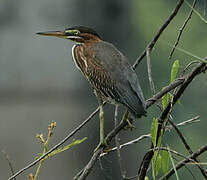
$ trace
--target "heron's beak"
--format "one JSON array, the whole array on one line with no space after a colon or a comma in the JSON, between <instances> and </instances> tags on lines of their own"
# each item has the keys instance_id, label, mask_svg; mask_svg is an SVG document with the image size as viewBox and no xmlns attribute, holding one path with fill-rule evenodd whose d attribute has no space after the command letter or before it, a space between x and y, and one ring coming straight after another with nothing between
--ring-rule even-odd
<instances>
[{"instance_id":1,"label":"heron's beak","mask_svg":"<svg viewBox=\"0 0 207 180\"><path fill-rule=\"evenodd\" d=\"M44 36L52 36L62 38L68 39L68 34L67 34L63 31L48 31L46 32L40 32L36 33L36 34Z\"/></svg>"}]
</instances>

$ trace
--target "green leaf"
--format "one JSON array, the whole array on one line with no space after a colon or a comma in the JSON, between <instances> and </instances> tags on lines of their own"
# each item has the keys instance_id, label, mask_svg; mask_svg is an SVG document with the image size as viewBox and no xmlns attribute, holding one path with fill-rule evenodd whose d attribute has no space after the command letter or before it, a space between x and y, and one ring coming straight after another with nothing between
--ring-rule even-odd
<instances>
[{"instance_id":1,"label":"green leaf","mask_svg":"<svg viewBox=\"0 0 207 180\"><path fill-rule=\"evenodd\" d=\"M160 154L158 154L158 151L154 151L154 154L152 160L152 173L153 179L156 179L156 175L157 177L159 170L160 172L161 167L162 159Z\"/></svg>"},{"instance_id":2,"label":"green leaf","mask_svg":"<svg viewBox=\"0 0 207 180\"><path fill-rule=\"evenodd\" d=\"M144 180L149 180L149 179L146 175Z\"/></svg>"},{"instance_id":3,"label":"green leaf","mask_svg":"<svg viewBox=\"0 0 207 180\"><path fill-rule=\"evenodd\" d=\"M163 108L166 108L168 104L169 97L169 93L166 93L162 98L162 104ZM163 89L164 89L164 88L163 87Z\"/></svg>"},{"instance_id":4,"label":"green leaf","mask_svg":"<svg viewBox=\"0 0 207 180\"><path fill-rule=\"evenodd\" d=\"M171 73L171 82L173 82L176 78L178 72L179 66L179 60L175 60L175 61L172 66Z\"/></svg>"},{"instance_id":5,"label":"green leaf","mask_svg":"<svg viewBox=\"0 0 207 180\"><path fill-rule=\"evenodd\" d=\"M162 153L162 170L165 175L168 171L169 158L169 154L168 151L163 150Z\"/></svg>"},{"instance_id":6,"label":"green leaf","mask_svg":"<svg viewBox=\"0 0 207 180\"><path fill-rule=\"evenodd\" d=\"M157 179L155 178L156 176L156 168L155 170L156 166L156 161L155 163L157 155L157 151L154 151L154 154L152 160L152 172L153 180Z\"/></svg>"},{"instance_id":7,"label":"green leaf","mask_svg":"<svg viewBox=\"0 0 207 180\"><path fill-rule=\"evenodd\" d=\"M65 151L73 146L75 146L83 142L88 138L86 137L84 138L80 140L78 140L80 139L76 140L70 144L63 147L57 149L48 154L44 159L44 160L48 157L54 156L54 155L59 153ZM38 156L34 159L37 159L43 155L43 153L38 153Z\"/></svg>"},{"instance_id":8,"label":"green leaf","mask_svg":"<svg viewBox=\"0 0 207 180\"><path fill-rule=\"evenodd\" d=\"M155 178L155 166L153 162L152 163L152 174L153 180L157 180Z\"/></svg>"},{"instance_id":9,"label":"green leaf","mask_svg":"<svg viewBox=\"0 0 207 180\"><path fill-rule=\"evenodd\" d=\"M180 106L181 104L181 102L179 98L177 101L177 102Z\"/></svg>"},{"instance_id":10,"label":"green leaf","mask_svg":"<svg viewBox=\"0 0 207 180\"><path fill-rule=\"evenodd\" d=\"M173 96L170 92L169 94L169 98L171 102L173 97ZM178 99L177 102L179 105L182 105L180 99Z\"/></svg>"},{"instance_id":11,"label":"green leaf","mask_svg":"<svg viewBox=\"0 0 207 180\"><path fill-rule=\"evenodd\" d=\"M171 162L174 170L175 171L176 179L179 180L179 179L176 168L174 162L174 160L173 159L170 151L168 151ZM167 145L168 149L170 149L169 146L168 147Z\"/></svg>"},{"instance_id":12,"label":"green leaf","mask_svg":"<svg viewBox=\"0 0 207 180\"><path fill-rule=\"evenodd\" d=\"M155 163L156 169L156 175L157 177L159 170L160 172L162 161L162 159L160 153L157 157L156 164Z\"/></svg>"},{"instance_id":13,"label":"green leaf","mask_svg":"<svg viewBox=\"0 0 207 180\"><path fill-rule=\"evenodd\" d=\"M87 139L86 137L80 140L76 140L70 144L66 146L62 147L64 148L59 148L50 153L48 156L52 156L61 152L65 151L73 146L75 146L81 143Z\"/></svg>"},{"instance_id":14,"label":"green leaf","mask_svg":"<svg viewBox=\"0 0 207 180\"><path fill-rule=\"evenodd\" d=\"M151 128L151 136L154 147L156 146L157 131L158 127L158 122L157 118L153 118L153 120Z\"/></svg>"},{"instance_id":15,"label":"green leaf","mask_svg":"<svg viewBox=\"0 0 207 180\"><path fill-rule=\"evenodd\" d=\"M158 139L157 146L158 147L160 147L162 140L163 133L163 129L161 129L160 135Z\"/></svg>"}]
</instances>

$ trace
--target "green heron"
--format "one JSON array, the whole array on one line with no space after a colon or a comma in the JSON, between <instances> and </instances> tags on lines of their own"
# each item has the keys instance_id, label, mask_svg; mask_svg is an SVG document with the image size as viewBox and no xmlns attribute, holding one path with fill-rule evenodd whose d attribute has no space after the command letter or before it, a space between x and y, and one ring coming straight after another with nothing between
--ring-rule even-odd
<instances>
[{"instance_id":1,"label":"green heron","mask_svg":"<svg viewBox=\"0 0 207 180\"><path fill-rule=\"evenodd\" d=\"M137 75L128 62L127 58L114 46L110 43L103 41L96 31L93 30L93 29L81 26L77 26L70 28L66 29L63 31L57 31L41 32L36 34L47 36L53 36L57 37L71 40L77 43L72 47L72 55L74 60L77 67L82 73L90 83L94 90L96 96L98 100L100 111L99 110L100 126L100 146L104 146L106 145L104 137L104 121L103 102L105 101L112 104L117 105L121 104L128 108L129 112L136 118L140 118L142 115L146 116L146 106L145 101L138 79Z\"/></svg>"}]
</instances>

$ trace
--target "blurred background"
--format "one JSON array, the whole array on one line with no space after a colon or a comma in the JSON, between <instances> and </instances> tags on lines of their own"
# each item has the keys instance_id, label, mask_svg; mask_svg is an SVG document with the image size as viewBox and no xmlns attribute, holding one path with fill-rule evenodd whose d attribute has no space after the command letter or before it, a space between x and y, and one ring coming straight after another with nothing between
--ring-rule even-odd
<instances>
[{"instance_id":1,"label":"blurred background","mask_svg":"<svg viewBox=\"0 0 207 180\"><path fill-rule=\"evenodd\" d=\"M0 7L0 141L0 149L7 152L16 171L33 161L39 152L42 152L42 146L35 136L39 133L47 134L47 126L54 120L57 124L50 145L55 145L85 119L97 106L97 101L88 83L74 65L71 54L72 42L60 39L36 36L35 32L51 30L61 30L74 25L82 25L92 27L100 34L103 39L112 43L128 57L131 64L135 61L150 41L176 5L176 1L166 0L131 1L121 0L104 0L100 1L92 0L4 0L0 0ZM47 160L43 165L38 179L62 180L71 179L85 166L92 154L99 140L99 122L97 114L81 131L75 135L74 139L88 138L85 142ZM182 127L182 132L194 151L206 142L207 113L206 109L207 105L207 76L203 74L195 79L181 98L181 105L176 105L172 113L176 124L199 115L202 122ZM171 44L175 42L179 30L190 10L185 3L174 20L162 35L151 55L153 77L157 92L170 82L170 71L172 64L176 59L180 60L180 72L193 58L176 50L172 59L168 59L171 48L165 45L163 41ZM185 29L178 46L200 57L207 57L207 31L206 24L194 13L192 18ZM100 159L88 179L113 180L121 178L116 153L112 153ZM122 156L127 172L127 176L135 175L142 158L150 144L149 139L122 150ZM150 132L152 117L159 117L159 110L154 106L148 109L148 116L135 122L136 130L121 132L120 137L123 143ZM136 70L146 99L151 97L145 59ZM164 143L182 153L187 154L180 140L173 130L165 134ZM105 108L105 118L106 134L114 127L113 116L114 107L108 104ZM11 174L4 156L0 153L0 179L7 179ZM196 4L196 9L207 20L207 0L201 0ZM179 176L183 179L194 179L185 168L179 171ZM36 168L31 168L16 179L28 179L29 173L34 173ZM188 165L197 179L201 179L200 171L192 165ZM201 159L207 163L206 153ZM151 171L147 175L151 177Z\"/></svg>"}]
</instances>

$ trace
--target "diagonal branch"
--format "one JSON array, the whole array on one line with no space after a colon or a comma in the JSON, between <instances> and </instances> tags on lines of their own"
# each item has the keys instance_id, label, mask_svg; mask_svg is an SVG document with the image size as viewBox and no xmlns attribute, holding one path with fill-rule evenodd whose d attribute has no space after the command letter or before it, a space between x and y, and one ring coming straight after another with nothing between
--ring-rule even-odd
<instances>
[{"instance_id":1,"label":"diagonal branch","mask_svg":"<svg viewBox=\"0 0 207 180\"><path fill-rule=\"evenodd\" d=\"M142 60L146 55L146 50L148 47L150 52L153 48L155 44L159 38L160 36L166 28L174 18L177 14L184 1L185 0L179 0L175 8L171 14L165 22L158 31L154 38L152 40L147 46L147 47L138 58L135 62L133 66L133 68L134 70L137 66Z\"/></svg>"},{"instance_id":2,"label":"diagonal branch","mask_svg":"<svg viewBox=\"0 0 207 180\"><path fill-rule=\"evenodd\" d=\"M2 152L5 157L5 158L7 161L12 174L13 175L14 175L14 171L15 172L12 164L10 160L9 156L5 150L0 151ZM16 180L16 178L13 179Z\"/></svg>"},{"instance_id":3,"label":"diagonal branch","mask_svg":"<svg viewBox=\"0 0 207 180\"><path fill-rule=\"evenodd\" d=\"M120 145L120 149L125 148L123 147L127 147L133 144L135 144L142 140L147 138L151 138L151 134L144 134L133 140L132 140ZM201 121L197 119L201 118L199 117L201 116L197 116L193 118L182 122L174 125L177 127L185 126L196 122L197 122ZM114 147L110 149L100 155L100 157L104 156L110 153L111 152L116 151L117 149L117 147ZM172 125L168 125L166 130L168 130L168 131L174 128L173 127Z\"/></svg>"},{"instance_id":4,"label":"diagonal branch","mask_svg":"<svg viewBox=\"0 0 207 180\"><path fill-rule=\"evenodd\" d=\"M178 135L183 143L189 154L193 154L193 152L187 142L185 138L178 128L176 124L172 121L171 120L170 118L169 121L169 122L176 131ZM207 179L207 175L204 169L200 166L199 162L196 158L194 159L197 163L196 164L200 170L202 174L205 178L206 179Z\"/></svg>"},{"instance_id":5,"label":"diagonal branch","mask_svg":"<svg viewBox=\"0 0 207 180\"><path fill-rule=\"evenodd\" d=\"M191 159L195 159L199 156L206 151L207 151L207 145L205 145L203 146L194 153L186 158L186 159L183 160L178 163L175 168L176 168L176 170L180 169L182 167L187 163L191 161ZM175 172L175 171L173 168L169 170L167 174L160 178L159 180L164 180L170 178L170 176L174 174Z\"/></svg>"},{"instance_id":6,"label":"diagonal branch","mask_svg":"<svg viewBox=\"0 0 207 180\"><path fill-rule=\"evenodd\" d=\"M118 133L115 137L115 142L117 149L117 155L120 168L121 175L123 180L127 179L126 178L126 170L124 169L123 162L121 155L120 139L118 135ZM115 129L118 125L118 105L116 105L115 108L115 113L114 117L115 125Z\"/></svg>"},{"instance_id":7,"label":"diagonal branch","mask_svg":"<svg viewBox=\"0 0 207 180\"><path fill-rule=\"evenodd\" d=\"M169 58L170 60L174 52L176 47L177 47L178 44L184 29L186 26L192 15L194 7L195 7L197 0L194 0L191 11L190 12L187 18L184 22L182 26L179 30L179 35L178 33L177 39L170 53Z\"/></svg>"},{"instance_id":8,"label":"diagonal branch","mask_svg":"<svg viewBox=\"0 0 207 180\"><path fill-rule=\"evenodd\" d=\"M154 82L152 76L151 63L150 54L150 50L148 47L146 50L147 64L148 75L150 86L152 93L153 94L157 93L156 92Z\"/></svg>"}]
</instances>

